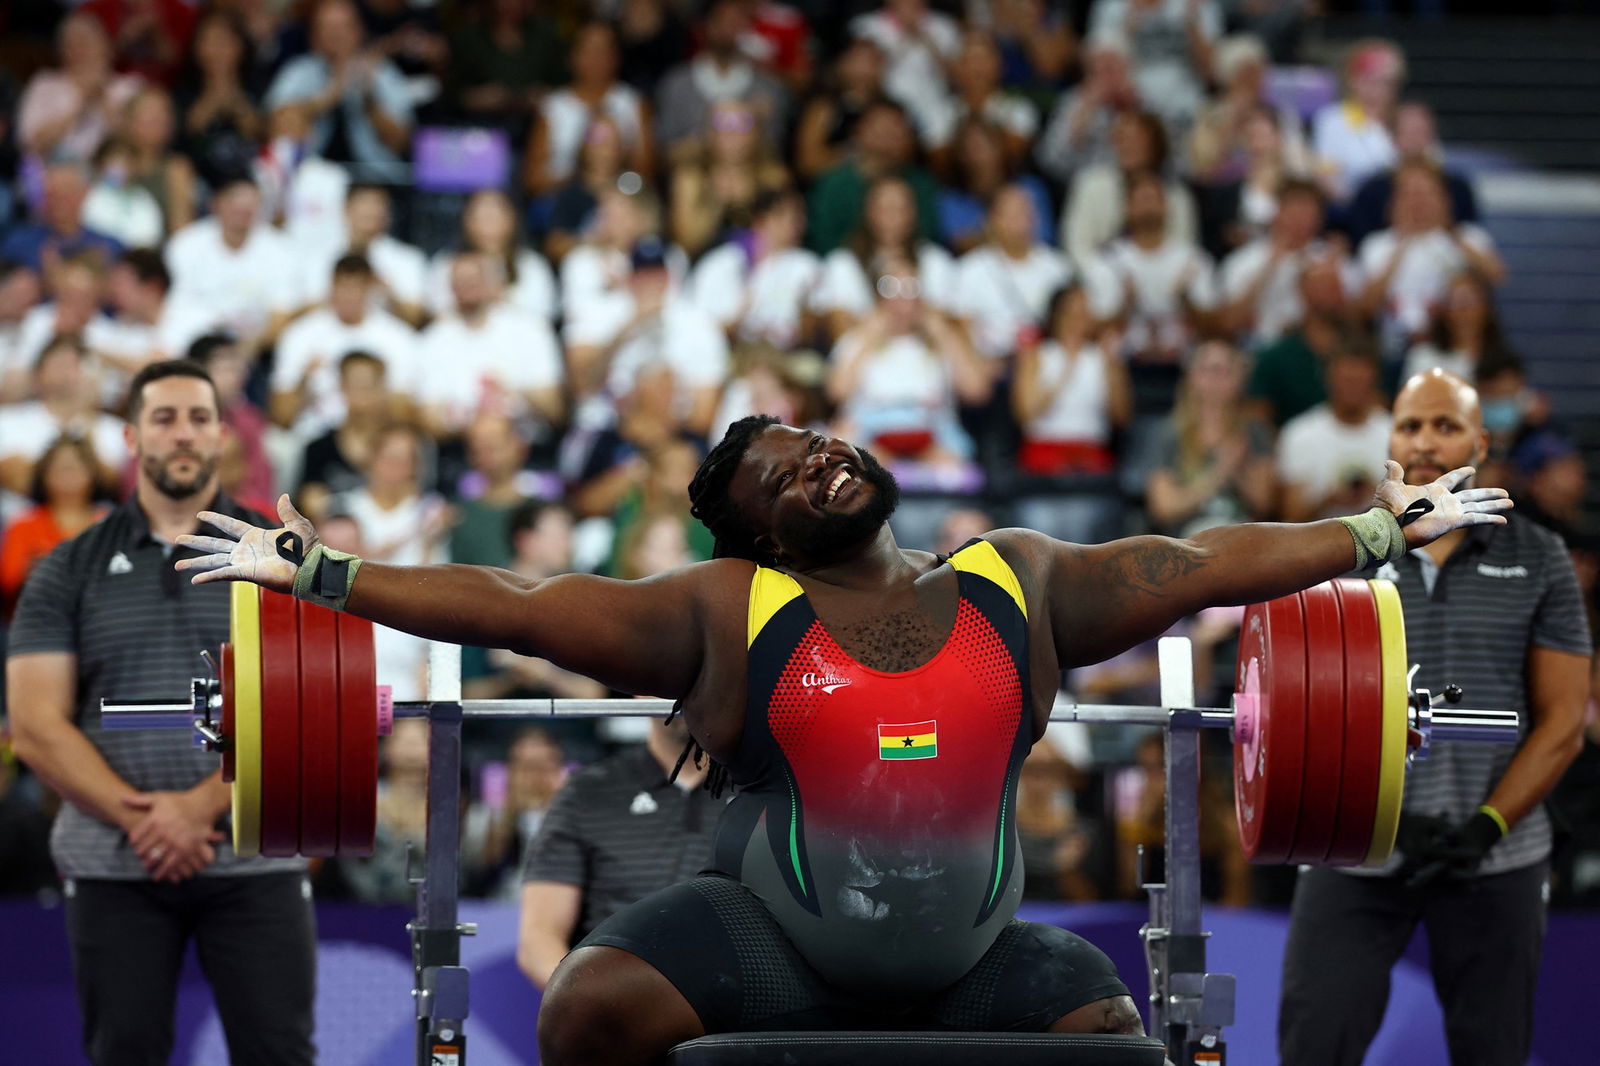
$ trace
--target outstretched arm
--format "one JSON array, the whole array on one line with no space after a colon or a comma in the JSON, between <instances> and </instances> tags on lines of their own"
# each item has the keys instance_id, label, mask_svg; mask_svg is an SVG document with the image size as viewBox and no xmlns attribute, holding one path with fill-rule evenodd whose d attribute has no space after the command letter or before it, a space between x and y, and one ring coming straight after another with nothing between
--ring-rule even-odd
<instances>
[{"instance_id":1,"label":"outstretched arm","mask_svg":"<svg viewBox=\"0 0 1600 1066\"><path fill-rule=\"evenodd\" d=\"M1047 573L1051 621L1061 663L1068 667L1095 663L1160 634L1181 619L1205 607L1253 603L1287 595L1355 569L1358 552L1350 529L1337 519L1304 524L1246 524L1214 528L1184 540L1144 535L1092 547L1052 542ZM1473 489L1451 492L1472 474L1471 468L1456 469L1427 486L1403 485L1399 465L1389 462L1376 502L1398 516L1426 501L1429 509L1403 529L1407 549L1425 544L1454 529L1473 524L1502 524L1510 503L1502 489Z\"/></svg>"},{"instance_id":2,"label":"outstretched arm","mask_svg":"<svg viewBox=\"0 0 1600 1066\"><path fill-rule=\"evenodd\" d=\"M344 607L351 613L407 633L453 643L503 648L544 659L625 692L671 698L686 695L699 673L704 644L701 620L707 589L719 586L714 569L748 564L722 561L692 566L641 581L622 581L578 573L531 581L505 570L469 565L399 566L362 562ZM286 594L292 590L298 565L277 550L278 537L290 531L300 538L304 557L318 544L315 531L284 497L279 500L280 529L264 529L225 515L202 511L200 518L228 537L184 536L178 543L210 554L178 561L177 569L194 572L193 581L246 580Z\"/></svg>"}]
</instances>

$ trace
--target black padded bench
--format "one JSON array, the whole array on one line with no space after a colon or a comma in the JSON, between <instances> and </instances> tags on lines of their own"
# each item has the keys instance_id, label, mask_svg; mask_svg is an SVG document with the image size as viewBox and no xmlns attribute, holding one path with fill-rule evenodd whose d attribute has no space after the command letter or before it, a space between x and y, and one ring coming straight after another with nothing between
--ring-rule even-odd
<instances>
[{"instance_id":1,"label":"black padded bench","mask_svg":"<svg viewBox=\"0 0 1600 1066\"><path fill-rule=\"evenodd\" d=\"M1093 1034L942 1032L847 1032L788 1032L715 1034L680 1044L669 1053L667 1066L918 1066L1164 1066L1165 1045L1147 1037Z\"/></svg>"}]
</instances>

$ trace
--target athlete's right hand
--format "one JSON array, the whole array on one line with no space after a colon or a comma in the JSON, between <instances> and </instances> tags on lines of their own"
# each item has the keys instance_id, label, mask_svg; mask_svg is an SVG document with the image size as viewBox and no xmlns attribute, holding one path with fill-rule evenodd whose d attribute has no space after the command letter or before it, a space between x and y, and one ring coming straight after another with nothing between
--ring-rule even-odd
<instances>
[{"instance_id":1,"label":"athlete's right hand","mask_svg":"<svg viewBox=\"0 0 1600 1066\"><path fill-rule=\"evenodd\" d=\"M290 593L299 563L289 557L293 552L280 553L277 542L287 532L298 538L299 557L302 561L319 542L315 530L309 521L294 508L285 493L278 500L278 514L283 526L276 528L263 528L230 516L208 511L199 512L198 519L227 535L223 537L184 535L177 537L178 545L205 553L196 557L177 560L175 568L180 571L193 571L192 583L199 584L216 581L248 581L279 592Z\"/></svg>"}]
</instances>

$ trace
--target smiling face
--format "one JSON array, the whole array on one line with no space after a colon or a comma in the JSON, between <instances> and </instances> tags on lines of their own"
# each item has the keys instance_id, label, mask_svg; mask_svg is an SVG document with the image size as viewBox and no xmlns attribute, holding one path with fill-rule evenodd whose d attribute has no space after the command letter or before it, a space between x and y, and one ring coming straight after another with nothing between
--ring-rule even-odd
<instances>
[{"instance_id":1,"label":"smiling face","mask_svg":"<svg viewBox=\"0 0 1600 1066\"><path fill-rule=\"evenodd\" d=\"M865 545L878 534L898 504L899 488L892 475L869 453L846 442L793 427L774 425L766 429L751 442L729 487L732 501L755 535L756 546L776 558L800 566L836 560Z\"/></svg>"}]
</instances>

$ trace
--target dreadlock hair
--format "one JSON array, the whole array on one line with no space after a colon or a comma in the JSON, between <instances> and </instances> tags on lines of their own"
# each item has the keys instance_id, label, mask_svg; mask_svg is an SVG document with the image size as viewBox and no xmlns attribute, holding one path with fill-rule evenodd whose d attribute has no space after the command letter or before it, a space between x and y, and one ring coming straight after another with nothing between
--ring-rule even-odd
<instances>
[{"instance_id":1,"label":"dreadlock hair","mask_svg":"<svg viewBox=\"0 0 1600 1066\"><path fill-rule=\"evenodd\" d=\"M690 513L715 536L713 558L738 558L769 566L776 560L756 546L754 529L729 498L731 482L751 442L768 427L780 421L772 415L753 415L736 420L701 462L689 486ZM692 760L696 769L709 764L703 787L714 797L719 797L730 783L727 769L703 749L692 736L685 744L669 778L674 781L685 764ZM682 710L682 699L676 701L666 721L671 722Z\"/></svg>"}]
</instances>

